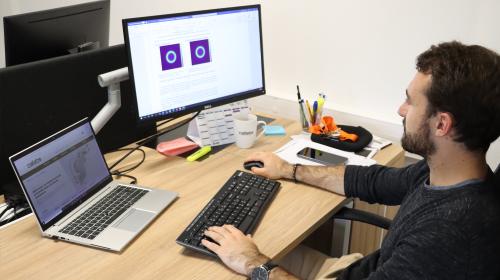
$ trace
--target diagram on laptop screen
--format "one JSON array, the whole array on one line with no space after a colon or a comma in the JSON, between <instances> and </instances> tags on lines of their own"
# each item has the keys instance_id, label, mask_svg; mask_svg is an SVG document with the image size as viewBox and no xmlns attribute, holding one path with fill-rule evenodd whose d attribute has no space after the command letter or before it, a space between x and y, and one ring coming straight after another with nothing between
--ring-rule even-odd
<instances>
[{"instance_id":1,"label":"diagram on laptop screen","mask_svg":"<svg viewBox=\"0 0 500 280\"><path fill-rule=\"evenodd\" d=\"M20 172L20 177L34 207L42 221L48 222L84 195L91 189L103 181L109 174L107 167L103 159L94 136L89 125L88 127L83 126L45 145L20 159L15 162L16 166Z\"/></svg>"}]
</instances>

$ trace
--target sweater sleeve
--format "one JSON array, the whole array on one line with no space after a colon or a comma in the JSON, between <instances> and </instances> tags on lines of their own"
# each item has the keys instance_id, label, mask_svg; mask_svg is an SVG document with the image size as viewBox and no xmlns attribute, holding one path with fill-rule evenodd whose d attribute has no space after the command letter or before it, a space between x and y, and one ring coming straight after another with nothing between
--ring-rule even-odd
<instances>
[{"instance_id":1,"label":"sweater sleeve","mask_svg":"<svg viewBox=\"0 0 500 280\"><path fill-rule=\"evenodd\" d=\"M458 225L448 221L434 220L422 224L412 230L396 246L390 257L386 261L366 278L372 280L379 279L453 279L455 280L468 278L470 256L469 243L465 233L460 229Z\"/></svg>"},{"instance_id":2,"label":"sweater sleeve","mask_svg":"<svg viewBox=\"0 0 500 280\"><path fill-rule=\"evenodd\" d=\"M388 205L399 205L408 192L415 188L418 180L425 178L428 173L428 167L425 161L423 160L419 162L404 168L397 168L387 167L379 165L375 165L367 167L349 165L346 167L344 179L344 190L347 197L356 197L369 203L378 203Z\"/></svg>"}]
</instances>

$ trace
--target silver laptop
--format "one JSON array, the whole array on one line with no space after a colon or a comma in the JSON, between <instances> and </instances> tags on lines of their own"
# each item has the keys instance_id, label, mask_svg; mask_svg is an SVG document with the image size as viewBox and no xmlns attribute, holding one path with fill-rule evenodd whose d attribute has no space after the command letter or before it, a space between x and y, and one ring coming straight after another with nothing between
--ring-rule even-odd
<instances>
[{"instance_id":1,"label":"silver laptop","mask_svg":"<svg viewBox=\"0 0 500 280\"><path fill-rule=\"evenodd\" d=\"M22 188L37 219L43 236L119 252L177 197L177 193L169 191L119 183L113 180L96 140L92 127L88 120L84 119L14 155L9 158Z\"/></svg>"}]
</instances>

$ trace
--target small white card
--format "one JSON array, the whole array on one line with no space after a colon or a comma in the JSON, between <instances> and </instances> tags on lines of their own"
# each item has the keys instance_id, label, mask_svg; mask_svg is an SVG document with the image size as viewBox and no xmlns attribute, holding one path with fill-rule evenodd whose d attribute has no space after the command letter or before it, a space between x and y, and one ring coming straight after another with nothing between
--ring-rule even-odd
<instances>
[{"instance_id":1,"label":"small white card","mask_svg":"<svg viewBox=\"0 0 500 280\"><path fill-rule=\"evenodd\" d=\"M244 113L250 113L250 109L247 100L244 100L232 103L205 110L204 110L193 120L189 124L187 135L190 139L200 146L215 146L227 144L235 142L234 129L234 124L233 115L241 112Z\"/></svg>"},{"instance_id":2,"label":"small white card","mask_svg":"<svg viewBox=\"0 0 500 280\"><path fill-rule=\"evenodd\" d=\"M374 135L373 134L373 138L371 142L367 147L370 148L377 149L375 150L380 150L393 143L391 141Z\"/></svg>"}]
</instances>

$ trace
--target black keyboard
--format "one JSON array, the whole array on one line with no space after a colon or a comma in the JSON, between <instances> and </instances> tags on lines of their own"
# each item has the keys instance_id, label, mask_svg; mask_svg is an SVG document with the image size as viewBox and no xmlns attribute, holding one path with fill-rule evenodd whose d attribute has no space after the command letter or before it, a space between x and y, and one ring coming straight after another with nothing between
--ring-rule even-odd
<instances>
[{"instance_id":1,"label":"black keyboard","mask_svg":"<svg viewBox=\"0 0 500 280\"><path fill-rule=\"evenodd\" d=\"M201 240L205 238L204 231L211 226L221 226L225 224L232 224L246 234L253 232L268 206L273 199L280 186L279 182L272 180L253 174L237 170L176 240L177 243L184 246L212 256L217 256L201 244Z\"/></svg>"},{"instance_id":2,"label":"black keyboard","mask_svg":"<svg viewBox=\"0 0 500 280\"><path fill-rule=\"evenodd\" d=\"M119 185L119 186L102 198L94 205L83 213L77 218L63 228L59 232L92 240L101 232L122 214L127 210L137 201L149 191L146 190Z\"/></svg>"}]
</instances>

